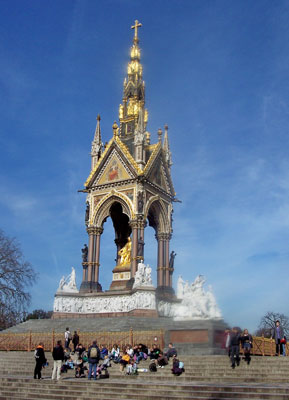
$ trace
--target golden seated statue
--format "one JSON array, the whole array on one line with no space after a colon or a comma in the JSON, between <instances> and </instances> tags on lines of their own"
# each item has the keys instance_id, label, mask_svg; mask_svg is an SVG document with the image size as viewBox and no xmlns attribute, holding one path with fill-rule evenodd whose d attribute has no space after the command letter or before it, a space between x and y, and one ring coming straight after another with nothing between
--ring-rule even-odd
<instances>
[{"instance_id":1,"label":"golden seated statue","mask_svg":"<svg viewBox=\"0 0 289 400\"><path fill-rule=\"evenodd\" d=\"M130 237L129 237L127 242L124 247L119 250L118 254L120 257L119 267L120 266L125 266L130 265L131 261L131 241Z\"/></svg>"}]
</instances>

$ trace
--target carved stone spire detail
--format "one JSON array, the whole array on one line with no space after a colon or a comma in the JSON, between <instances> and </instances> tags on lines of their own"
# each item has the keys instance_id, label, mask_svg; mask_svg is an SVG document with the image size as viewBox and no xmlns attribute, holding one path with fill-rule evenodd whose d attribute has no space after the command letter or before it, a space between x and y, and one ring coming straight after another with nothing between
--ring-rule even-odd
<instances>
[{"instance_id":1,"label":"carved stone spire detail","mask_svg":"<svg viewBox=\"0 0 289 400\"><path fill-rule=\"evenodd\" d=\"M94 138L92 142L91 153L91 169L93 170L97 162L101 155L102 151L103 144L101 140L100 120L101 119L99 113L97 117L97 122L95 131Z\"/></svg>"},{"instance_id":2,"label":"carved stone spire detail","mask_svg":"<svg viewBox=\"0 0 289 400\"><path fill-rule=\"evenodd\" d=\"M165 125L165 131L164 135L163 148L165 156L165 159L167 163L169 169L171 167L173 163L172 162L172 157L169 145L168 134L168 125Z\"/></svg>"}]
</instances>

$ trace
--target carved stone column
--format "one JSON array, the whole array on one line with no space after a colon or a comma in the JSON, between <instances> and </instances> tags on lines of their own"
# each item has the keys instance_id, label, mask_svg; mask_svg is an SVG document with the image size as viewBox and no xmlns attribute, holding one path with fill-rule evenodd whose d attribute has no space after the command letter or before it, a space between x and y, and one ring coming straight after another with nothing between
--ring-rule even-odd
<instances>
[{"instance_id":1,"label":"carved stone column","mask_svg":"<svg viewBox=\"0 0 289 400\"><path fill-rule=\"evenodd\" d=\"M83 279L80 287L80 291L83 292L91 292L92 268L93 253L94 245L94 227L88 227L87 230L89 236L88 253L88 257L87 262L83 262Z\"/></svg>"},{"instance_id":2,"label":"carved stone column","mask_svg":"<svg viewBox=\"0 0 289 400\"><path fill-rule=\"evenodd\" d=\"M141 220L138 220L138 234L137 253L137 259L139 263L142 259L144 262L144 229L146 224L144 220L143 219L139 219Z\"/></svg>"},{"instance_id":3,"label":"carved stone column","mask_svg":"<svg viewBox=\"0 0 289 400\"><path fill-rule=\"evenodd\" d=\"M132 248L131 261L132 259L131 266L131 278L134 278L137 268L137 255L138 237L138 228L137 221L131 221L130 226L131 224L132 232Z\"/></svg>"},{"instance_id":4,"label":"carved stone column","mask_svg":"<svg viewBox=\"0 0 289 400\"><path fill-rule=\"evenodd\" d=\"M94 228L89 228L87 229L89 236L89 242L88 249L89 247L88 256L88 272L87 281L90 282L92 281L92 267L94 251Z\"/></svg>"},{"instance_id":5,"label":"carved stone column","mask_svg":"<svg viewBox=\"0 0 289 400\"><path fill-rule=\"evenodd\" d=\"M164 248L165 256L165 279L164 286L170 286L170 282L169 273L170 275L169 268L169 251L170 235L166 233L164 242L165 244L165 250Z\"/></svg>"},{"instance_id":6,"label":"carved stone column","mask_svg":"<svg viewBox=\"0 0 289 400\"><path fill-rule=\"evenodd\" d=\"M88 256L88 259L86 263L83 263L83 280L80 289L81 292L85 292L102 291L101 286L98 281L99 277L99 267L100 245L100 236L103 231L103 228L89 227L87 231L89 235Z\"/></svg>"},{"instance_id":7,"label":"carved stone column","mask_svg":"<svg viewBox=\"0 0 289 400\"><path fill-rule=\"evenodd\" d=\"M164 286L164 278L163 274L164 270L164 238L163 234L157 234L156 237L158 241L158 258L157 277L157 286L159 287Z\"/></svg>"},{"instance_id":8,"label":"carved stone column","mask_svg":"<svg viewBox=\"0 0 289 400\"><path fill-rule=\"evenodd\" d=\"M95 231L95 261L94 259L95 265L95 270L94 281L95 283L99 283L99 269L100 263L99 265L100 253L100 239L101 235L103 232L103 228L96 228Z\"/></svg>"}]
</instances>

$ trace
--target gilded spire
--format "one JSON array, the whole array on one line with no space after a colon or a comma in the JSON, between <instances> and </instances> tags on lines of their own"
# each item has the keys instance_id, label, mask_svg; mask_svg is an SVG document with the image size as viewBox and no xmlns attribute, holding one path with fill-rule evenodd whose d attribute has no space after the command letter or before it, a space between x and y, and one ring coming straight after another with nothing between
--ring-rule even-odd
<instances>
[{"instance_id":1,"label":"gilded spire","mask_svg":"<svg viewBox=\"0 0 289 400\"><path fill-rule=\"evenodd\" d=\"M92 160L91 161L91 168L93 171L93 169L101 155L102 151L102 147L103 145L101 139L100 121L101 119L99 113L97 116L97 122L95 131L94 138L92 142L91 153Z\"/></svg>"},{"instance_id":2,"label":"gilded spire","mask_svg":"<svg viewBox=\"0 0 289 400\"><path fill-rule=\"evenodd\" d=\"M127 69L127 76L124 81L123 96L123 101L119 108L120 132L120 136L123 140L126 138L133 137L136 132L138 121L140 114L140 110L143 110L143 119L145 126L148 118L147 110L144 109L145 103L145 85L142 77L143 71L140 59L141 52L138 45L139 43L138 30L142 25L137 19L134 25L130 28L134 29L134 34L133 43L130 52L130 60Z\"/></svg>"}]
</instances>

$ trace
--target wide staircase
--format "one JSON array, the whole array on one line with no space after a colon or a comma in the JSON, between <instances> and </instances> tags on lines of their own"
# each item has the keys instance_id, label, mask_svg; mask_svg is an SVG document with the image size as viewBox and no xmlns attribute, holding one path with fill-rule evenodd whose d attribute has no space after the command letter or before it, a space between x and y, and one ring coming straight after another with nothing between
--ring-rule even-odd
<instances>
[{"instance_id":1,"label":"wide staircase","mask_svg":"<svg viewBox=\"0 0 289 400\"><path fill-rule=\"evenodd\" d=\"M89 381L84 378L74 378L74 371L70 370L62 376L59 382L50 381L53 363L51 353L45 353L50 365L42 370L43 380L33 380L33 374L35 363L33 352L10 352L0 352L0 399L65 399L69 400L98 399L108 400L117 399L138 399L142 400L187 399L270 399L289 400L289 359L281 357L253 357L249 366L243 361L235 370L231 369L228 357L224 356L182 356L181 360L185 363L185 373L178 377L172 375L169 366L154 372L141 372L136 376L128 376L119 371L119 365L114 364L109 368L110 378L105 380ZM150 361L143 361L139 364L139 368L148 369Z\"/></svg>"}]
</instances>

